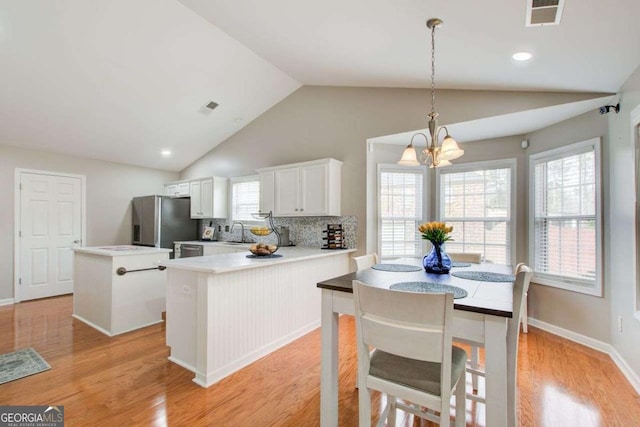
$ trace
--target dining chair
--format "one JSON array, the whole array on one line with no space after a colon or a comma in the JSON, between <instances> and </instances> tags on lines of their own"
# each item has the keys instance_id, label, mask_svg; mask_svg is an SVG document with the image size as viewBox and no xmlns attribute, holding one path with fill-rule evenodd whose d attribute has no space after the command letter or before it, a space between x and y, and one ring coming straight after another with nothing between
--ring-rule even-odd
<instances>
[{"instance_id":1,"label":"dining chair","mask_svg":"<svg viewBox=\"0 0 640 427\"><path fill-rule=\"evenodd\" d=\"M510 427L515 427L517 419L516 394L517 390L517 358L519 342L520 323L531 278L533 273L532 269L523 263L516 265L515 278L513 289L513 313L512 318L508 319L507 330L507 385L508 389L507 394L508 421L507 425ZM484 372L476 368L471 367L467 367L467 372L471 373L473 379L477 379L477 376L485 376ZM466 397L471 400L485 403L485 399L477 395L468 393ZM473 352L473 346L480 347L480 344L471 342Z\"/></svg>"},{"instance_id":2,"label":"dining chair","mask_svg":"<svg viewBox=\"0 0 640 427\"><path fill-rule=\"evenodd\" d=\"M394 427L397 408L446 427L450 426L450 401L455 389L455 427L465 426L465 371L466 353L462 348L452 346L453 294L418 293L397 291L376 287L354 280L353 285L356 323L359 389L359 423L361 427L370 425L371 415L371 389L387 394L387 403L379 419L378 426L383 426L386 421ZM434 412L426 412L423 408L429 409Z\"/></svg>"},{"instance_id":3,"label":"dining chair","mask_svg":"<svg viewBox=\"0 0 640 427\"><path fill-rule=\"evenodd\" d=\"M482 261L482 253L478 252L447 252L447 256L448 254L452 261L475 263L480 264ZM476 370L478 369L479 361L479 349L477 346L471 345L470 354L470 358L468 361L470 369ZM472 385L474 390L477 390L478 386L478 380L477 376L472 376Z\"/></svg>"},{"instance_id":4,"label":"dining chair","mask_svg":"<svg viewBox=\"0 0 640 427\"><path fill-rule=\"evenodd\" d=\"M379 263L379 257L376 253L367 254L362 256L353 257L356 267L356 271L364 270L373 266L374 265Z\"/></svg>"},{"instance_id":5,"label":"dining chair","mask_svg":"<svg viewBox=\"0 0 640 427\"><path fill-rule=\"evenodd\" d=\"M470 358L468 361L469 367L471 371L477 371L479 367L479 347L475 345L471 344L470 353ZM528 333L528 315L527 308L528 290L524 295L522 302L521 312L522 311L521 317L521 321L523 333ZM482 375L472 375L472 387L474 391L478 391L478 376L484 376ZM525 263L518 263L514 269L514 275L516 275L520 267L525 265Z\"/></svg>"},{"instance_id":6,"label":"dining chair","mask_svg":"<svg viewBox=\"0 0 640 427\"><path fill-rule=\"evenodd\" d=\"M447 256L448 254L452 261L466 262L475 263L481 263L482 259L482 254L477 252L451 252L447 251Z\"/></svg>"}]
</instances>

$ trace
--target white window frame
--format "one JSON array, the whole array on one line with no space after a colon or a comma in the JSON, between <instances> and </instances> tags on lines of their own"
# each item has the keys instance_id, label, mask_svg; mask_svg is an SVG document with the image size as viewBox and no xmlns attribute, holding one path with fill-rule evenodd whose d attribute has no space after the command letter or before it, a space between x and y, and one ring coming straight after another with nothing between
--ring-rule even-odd
<instances>
[{"instance_id":1,"label":"white window frame","mask_svg":"<svg viewBox=\"0 0 640 427\"><path fill-rule=\"evenodd\" d=\"M598 137L583 141L574 143L561 147L534 154L529 157L529 205L528 209L529 215L528 233L529 243L529 264L534 270L532 281L539 284L590 295L602 297L603 293L602 279L603 275L602 250L602 206L601 195L602 191L601 162L601 141ZM580 281L570 278L552 277L536 274L535 266L535 166L540 161L550 161L587 152L588 148L593 148L595 167L595 184L596 200L595 209L596 231L596 271L594 284L580 284Z\"/></svg>"},{"instance_id":2,"label":"white window frame","mask_svg":"<svg viewBox=\"0 0 640 427\"><path fill-rule=\"evenodd\" d=\"M517 216L516 207L517 163L517 159L513 158L495 160L455 164L442 169L436 169L436 217L438 221L442 221L441 190L441 174L454 173L461 173L481 170L500 169L511 168L510 206L509 225L509 241L510 249L509 253L511 264L516 265L516 220Z\"/></svg>"},{"instance_id":3,"label":"white window frame","mask_svg":"<svg viewBox=\"0 0 640 427\"><path fill-rule=\"evenodd\" d=\"M422 166L404 166L393 164L381 163L377 165L376 185L377 210L376 215L377 219L376 224L377 246L377 252L382 258L382 233L381 198L381 191L380 176L382 172L408 172L419 173L422 177L422 198L421 202L422 214L422 219L418 219L418 222L424 221L424 219L427 213L428 188L426 184L426 169ZM424 252L424 242L420 239L420 250L416 257L422 257ZM417 226L415 232L418 233Z\"/></svg>"},{"instance_id":4,"label":"white window frame","mask_svg":"<svg viewBox=\"0 0 640 427\"><path fill-rule=\"evenodd\" d=\"M232 222L235 221L242 222L243 224L260 225L264 224L264 220L256 219L249 220L241 219L234 218L234 207L233 203L234 189L234 184L248 182L256 181L260 184L260 175L249 175L251 176L234 177L229 179L228 203L229 209L229 218ZM255 212L257 213L259 209Z\"/></svg>"}]
</instances>

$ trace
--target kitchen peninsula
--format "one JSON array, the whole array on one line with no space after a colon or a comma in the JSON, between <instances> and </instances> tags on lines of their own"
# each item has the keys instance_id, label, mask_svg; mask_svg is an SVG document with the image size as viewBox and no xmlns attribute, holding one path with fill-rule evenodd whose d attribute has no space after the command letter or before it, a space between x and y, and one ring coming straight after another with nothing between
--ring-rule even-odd
<instances>
[{"instance_id":1,"label":"kitchen peninsula","mask_svg":"<svg viewBox=\"0 0 640 427\"><path fill-rule=\"evenodd\" d=\"M277 251L278 258L247 258L248 252L167 260L159 264L167 267L168 277L166 319L166 341L171 350L170 360L195 373L194 383L207 387L234 372L320 326L321 293L316 286L317 282L349 272L350 253L356 249L332 250L298 247L283 247Z\"/></svg>"}]
</instances>

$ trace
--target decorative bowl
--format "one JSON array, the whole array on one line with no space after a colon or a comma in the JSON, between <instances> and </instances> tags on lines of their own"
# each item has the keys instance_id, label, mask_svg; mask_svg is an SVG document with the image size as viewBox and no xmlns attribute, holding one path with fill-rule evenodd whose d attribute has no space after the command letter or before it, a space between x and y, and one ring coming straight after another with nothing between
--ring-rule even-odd
<instances>
[{"instance_id":1,"label":"decorative bowl","mask_svg":"<svg viewBox=\"0 0 640 427\"><path fill-rule=\"evenodd\" d=\"M267 256L272 254L276 252L278 249L277 245L270 245L262 243L258 243L260 244L255 244L250 247L249 250L251 253L257 256Z\"/></svg>"}]
</instances>

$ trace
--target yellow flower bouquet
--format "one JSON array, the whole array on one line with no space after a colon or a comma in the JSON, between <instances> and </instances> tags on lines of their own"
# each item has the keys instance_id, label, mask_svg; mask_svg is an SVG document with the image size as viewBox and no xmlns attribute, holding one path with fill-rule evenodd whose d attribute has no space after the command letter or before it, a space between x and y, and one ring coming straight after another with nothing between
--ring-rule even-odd
<instances>
[{"instance_id":1,"label":"yellow flower bouquet","mask_svg":"<svg viewBox=\"0 0 640 427\"><path fill-rule=\"evenodd\" d=\"M430 241L433 243L441 245L448 240L452 240L449 235L453 230L453 226L448 226L444 223L434 221L421 224L418 228L422 235L422 238Z\"/></svg>"}]
</instances>

